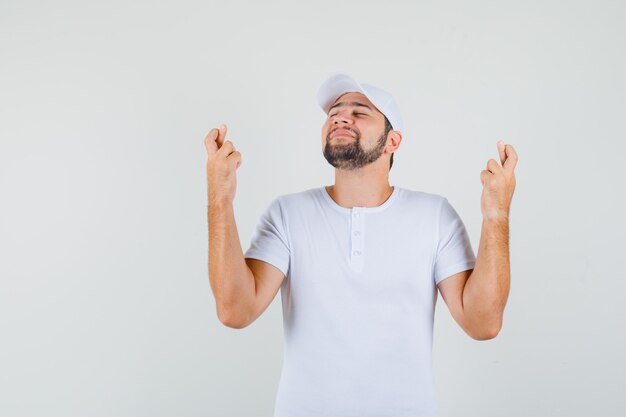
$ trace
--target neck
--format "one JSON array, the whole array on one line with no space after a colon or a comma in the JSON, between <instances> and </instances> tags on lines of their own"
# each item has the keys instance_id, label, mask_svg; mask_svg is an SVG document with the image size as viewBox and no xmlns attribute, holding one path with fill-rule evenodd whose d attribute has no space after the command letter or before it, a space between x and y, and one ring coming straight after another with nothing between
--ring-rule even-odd
<instances>
[{"instance_id":1,"label":"neck","mask_svg":"<svg viewBox=\"0 0 626 417\"><path fill-rule=\"evenodd\" d=\"M382 205L389 197L393 191L393 187L390 186L388 176L389 172L388 165L383 167L382 164L372 164L357 170L348 171L336 169L335 174L335 184L327 187L326 188L332 199L338 204L343 207L351 208L356 206L361 207L376 207Z\"/></svg>"}]
</instances>

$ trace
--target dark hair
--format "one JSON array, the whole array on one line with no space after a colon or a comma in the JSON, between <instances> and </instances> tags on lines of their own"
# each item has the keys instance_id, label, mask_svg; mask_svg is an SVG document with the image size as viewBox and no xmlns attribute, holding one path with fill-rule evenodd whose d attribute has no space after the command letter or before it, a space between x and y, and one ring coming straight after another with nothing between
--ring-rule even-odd
<instances>
[{"instance_id":1,"label":"dark hair","mask_svg":"<svg viewBox=\"0 0 626 417\"><path fill-rule=\"evenodd\" d=\"M389 121L385 115L384 117L385 123L384 136L386 140L387 135L392 129L392 127ZM390 159L390 164L389 169L390 171L393 164L394 153L393 152Z\"/></svg>"}]
</instances>

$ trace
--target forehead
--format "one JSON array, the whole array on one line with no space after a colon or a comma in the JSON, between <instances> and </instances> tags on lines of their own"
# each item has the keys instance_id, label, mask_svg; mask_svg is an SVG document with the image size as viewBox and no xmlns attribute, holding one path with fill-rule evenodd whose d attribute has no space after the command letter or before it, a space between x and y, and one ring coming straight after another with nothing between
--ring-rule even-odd
<instances>
[{"instance_id":1,"label":"forehead","mask_svg":"<svg viewBox=\"0 0 626 417\"><path fill-rule=\"evenodd\" d=\"M364 94L357 92L349 92L344 94L337 98L333 104L330 108L329 111L334 108L338 108L348 106L354 106L364 108L369 108L371 111L380 113L378 109L374 105Z\"/></svg>"}]
</instances>

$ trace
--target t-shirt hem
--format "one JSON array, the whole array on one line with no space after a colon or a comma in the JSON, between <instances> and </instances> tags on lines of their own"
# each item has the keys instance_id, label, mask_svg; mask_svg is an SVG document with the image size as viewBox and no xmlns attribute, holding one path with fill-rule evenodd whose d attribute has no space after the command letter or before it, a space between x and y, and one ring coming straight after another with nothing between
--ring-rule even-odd
<instances>
[{"instance_id":1,"label":"t-shirt hem","mask_svg":"<svg viewBox=\"0 0 626 417\"><path fill-rule=\"evenodd\" d=\"M442 281L448 278L457 273L471 269L475 268L475 261L465 261L458 263L448 267L439 272L439 274L436 278L435 282L438 284Z\"/></svg>"},{"instance_id":2,"label":"t-shirt hem","mask_svg":"<svg viewBox=\"0 0 626 417\"><path fill-rule=\"evenodd\" d=\"M287 266L277 258L263 253L258 253L251 251L245 254L243 258L249 258L261 260L271 264L275 267L279 269L287 277Z\"/></svg>"}]
</instances>

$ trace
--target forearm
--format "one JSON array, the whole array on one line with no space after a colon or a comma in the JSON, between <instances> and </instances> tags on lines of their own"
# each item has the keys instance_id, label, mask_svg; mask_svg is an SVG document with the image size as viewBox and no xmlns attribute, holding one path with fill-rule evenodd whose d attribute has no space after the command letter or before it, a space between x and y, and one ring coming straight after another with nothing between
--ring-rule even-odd
<instances>
[{"instance_id":1,"label":"forearm","mask_svg":"<svg viewBox=\"0 0 626 417\"><path fill-rule=\"evenodd\" d=\"M487 335L493 338L498 333L502 325L503 314L510 288L509 230L508 218L500 219L484 219L482 224L481 237L475 267L465 285L463 292L463 298L464 314L468 328L478 336Z\"/></svg>"},{"instance_id":2,"label":"forearm","mask_svg":"<svg viewBox=\"0 0 626 417\"><path fill-rule=\"evenodd\" d=\"M221 321L238 321L238 317L244 319L248 306L253 304L255 293L255 283L253 274L246 264L239 237L234 216L233 203L210 203L208 207L209 239L209 249L208 264L210 284L216 301L217 310Z\"/></svg>"}]
</instances>

